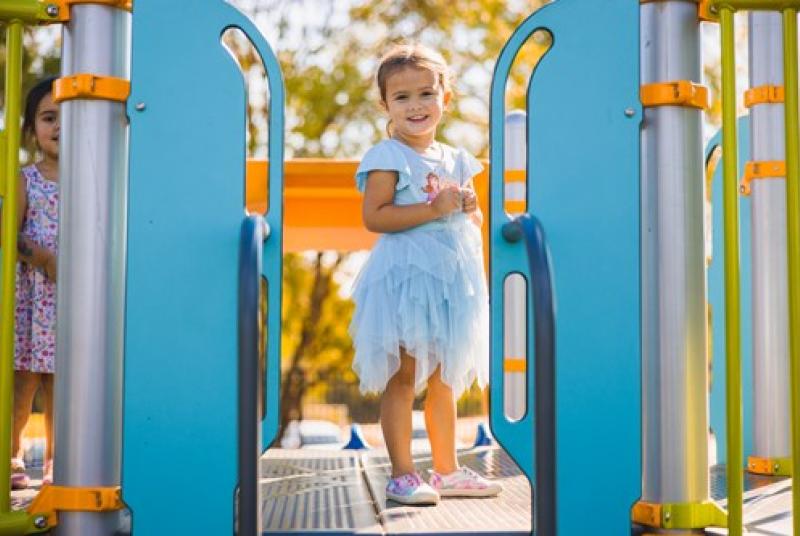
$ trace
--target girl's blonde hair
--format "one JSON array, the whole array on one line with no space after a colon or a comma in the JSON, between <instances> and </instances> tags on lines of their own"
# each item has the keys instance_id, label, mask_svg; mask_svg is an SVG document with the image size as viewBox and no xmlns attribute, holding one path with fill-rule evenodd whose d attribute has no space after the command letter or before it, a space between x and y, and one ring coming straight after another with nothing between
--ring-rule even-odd
<instances>
[{"instance_id":1,"label":"girl's blonde hair","mask_svg":"<svg viewBox=\"0 0 800 536\"><path fill-rule=\"evenodd\" d=\"M393 47L381 58L376 77L377 84L380 92L381 101L386 103L386 86L388 78L393 74L407 67L428 70L436 75L445 94L451 90L451 76L445 60L439 53L421 44L398 44Z\"/></svg>"}]
</instances>

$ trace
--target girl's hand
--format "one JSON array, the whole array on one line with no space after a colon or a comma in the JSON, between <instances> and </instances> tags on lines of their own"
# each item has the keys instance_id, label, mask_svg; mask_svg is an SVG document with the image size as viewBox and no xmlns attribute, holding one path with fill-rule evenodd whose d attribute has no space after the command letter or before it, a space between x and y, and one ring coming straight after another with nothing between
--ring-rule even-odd
<instances>
[{"instance_id":1,"label":"girl's hand","mask_svg":"<svg viewBox=\"0 0 800 536\"><path fill-rule=\"evenodd\" d=\"M477 200L477 196L475 192L471 189L466 188L461 190L463 201L463 212L468 214L472 213L476 211L478 207Z\"/></svg>"},{"instance_id":2,"label":"girl's hand","mask_svg":"<svg viewBox=\"0 0 800 536\"><path fill-rule=\"evenodd\" d=\"M57 280L57 262L56 255L50 252L49 251L44 265L44 269L46 276L54 282L58 281Z\"/></svg>"},{"instance_id":3,"label":"girl's hand","mask_svg":"<svg viewBox=\"0 0 800 536\"><path fill-rule=\"evenodd\" d=\"M441 189L436 197L431 203L431 205L434 210L440 217L448 215L453 212L461 209L462 205L461 192L458 186L453 184L449 184Z\"/></svg>"}]
</instances>

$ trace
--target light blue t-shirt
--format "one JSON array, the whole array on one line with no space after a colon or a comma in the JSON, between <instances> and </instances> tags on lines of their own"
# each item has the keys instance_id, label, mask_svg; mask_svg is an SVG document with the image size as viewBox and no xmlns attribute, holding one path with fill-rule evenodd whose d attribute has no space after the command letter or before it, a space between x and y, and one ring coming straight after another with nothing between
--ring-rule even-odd
<instances>
[{"instance_id":1,"label":"light blue t-shirt","mask_svg":"<svg viewBox=\"0 0 800 536\"><path fill-rule=\"evenodd\" d=\"M464 149L457 149L439 142L440 154L432 156L422 155L402 142L388 138L369 149L363 158L357 170L356 181L359 191L364 192L369 172L376 170L394 171L398 173L398 180L395 188L394 205L406 205L431 201L442 187L449 183L455 183L460 186L464 186L477 174L483 170L482 164Z\"/></svg>"}]
</instances>

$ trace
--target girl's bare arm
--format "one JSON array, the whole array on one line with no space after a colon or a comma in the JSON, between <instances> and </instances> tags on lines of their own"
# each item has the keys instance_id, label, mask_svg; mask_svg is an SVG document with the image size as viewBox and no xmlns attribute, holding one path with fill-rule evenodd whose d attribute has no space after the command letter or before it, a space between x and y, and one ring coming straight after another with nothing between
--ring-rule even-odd
<instances>
[{"instance_id":1,"label":"girl's bare arm","mask_svg":"<svg viewBox=\"0 0 800 536\"><path fill-rule=\"evenodd\" d=\"M365 189L362 213L365 227L372 232L387 233L402 231L442 217L457 209L459 205L459 195L457 189L449 188L443 189L432 203L420 203L400 206L393 203L395 188L398 179L396 171L374 170L369 173Z\"/></svg>"},{"instance_id":2,"label":"girl's bare arm","mask_svg":"<svg viewBox=\"0 0 800 536\"><path fill-rule=\"evenodd\" d=\"M56 277L56 257L54 253L47 249L37 245L28 239L18 234L17 248L18 252L18 257L21 261L44 270L48 277L55 281ZM18 233L22 228L27 207L27 191L26 193L27 182L24 175L20 175L18 183L17 210L17 227Z\"/></svg>"}]
</instances>

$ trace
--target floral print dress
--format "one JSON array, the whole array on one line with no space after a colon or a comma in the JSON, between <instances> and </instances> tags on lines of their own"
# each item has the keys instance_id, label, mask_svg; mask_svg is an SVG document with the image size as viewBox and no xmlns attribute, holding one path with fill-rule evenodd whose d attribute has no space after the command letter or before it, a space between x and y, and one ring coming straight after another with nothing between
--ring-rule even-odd
<instances>
[{"instance_id":1,"label":"floral print dress","mask_svg":"<svg viewBox=\"0 0 800 536\"><path fill-rule=\"evenodd\" d=\"M15 359L15 370L43 373L53 373L55 369L56 307L56 283L46 276L44 270L19 260L17 264L16 285ZM57 254L58 212L58 202L59 192L58 183L46 179L34 164L21 169L26 181L27 207L20 235L37 245Z\"/></svg>"}]
</instances>

